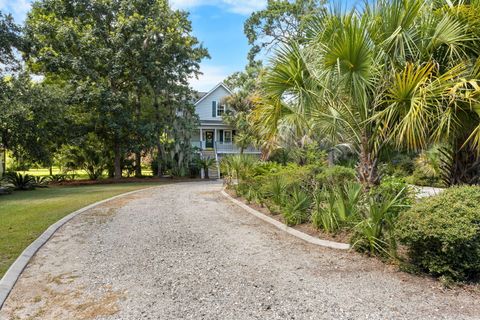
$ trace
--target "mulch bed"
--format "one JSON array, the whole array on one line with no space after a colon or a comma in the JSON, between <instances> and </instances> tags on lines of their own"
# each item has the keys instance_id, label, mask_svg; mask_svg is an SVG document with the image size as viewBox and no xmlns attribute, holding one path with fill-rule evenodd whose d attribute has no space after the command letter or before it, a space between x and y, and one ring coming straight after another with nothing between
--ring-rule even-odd
<instances>
[{"instance_id":1,"label":"mulch bed","mask_svg":"<svg viewBox=\"0 0 480 320\"><path fill-rule=\"evenodd\" d=\"M321 230L316 229L311 223L305 223L290 227L309 235L315 237L325 240L327 240L344 243L349 243L352 233L346 230L343 230L335 234L330 234L325 232ZM231 196L236 199L242 202L252 208L280 222L285 223L282 214L274 214L267 208L254 203L249 203L245 198L237 196L234 190L226 189L225 191Z\"/></svg>"}]
</instances>

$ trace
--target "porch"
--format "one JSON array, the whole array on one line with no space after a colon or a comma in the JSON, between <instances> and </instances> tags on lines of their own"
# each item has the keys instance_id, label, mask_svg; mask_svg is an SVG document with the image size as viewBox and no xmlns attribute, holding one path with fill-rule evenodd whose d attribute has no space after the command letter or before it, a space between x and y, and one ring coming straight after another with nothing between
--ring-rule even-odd
<instances>
[{"instance_id":1,"label":"porch","mask_svg":"<svg viewBox=\"0 0 480 320\"><path fill-rule=\"evenodd\" d=\"M242 152L240 147L234 143L235 131L230 128L226 127L222 128L205 128L203 127L199 129L198 133L193 136L191 141L191 145L197 148L202 151L213 151L217 154L237 154ZM243 153L248 154L261 154L260 150L252 146L248 146L250 147L244 148Z\"/></svg>"}]
</instances>

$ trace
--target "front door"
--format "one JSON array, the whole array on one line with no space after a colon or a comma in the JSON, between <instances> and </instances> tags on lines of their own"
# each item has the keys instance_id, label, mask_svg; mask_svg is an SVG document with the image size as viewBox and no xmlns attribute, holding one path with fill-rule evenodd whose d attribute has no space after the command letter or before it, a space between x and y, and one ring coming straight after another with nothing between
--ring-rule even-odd
<instances>
[{"instance_id":1,"label":"front door","mask_svg":"<svg viewBox=\"0 0 480 320\"><path fill-rule=\"evenodd\" d=\"M213 150L214 144L214 132L212 131L206 131L205 134L205 147L208 148L212 148Z\"/></svg>"}]
</instances>

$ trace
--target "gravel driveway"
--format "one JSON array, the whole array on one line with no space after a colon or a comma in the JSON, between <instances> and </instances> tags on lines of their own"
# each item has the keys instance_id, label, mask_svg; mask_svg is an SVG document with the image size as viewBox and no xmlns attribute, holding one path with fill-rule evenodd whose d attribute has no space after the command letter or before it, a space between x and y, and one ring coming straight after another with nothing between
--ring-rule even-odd
<instances>
[{"instance_id":1,"label":"gravel driveway","mask_svg":"<svg viewBox=\"0 0 480 320\"><path fill-rule=\"evenodd\" d=\"M229 202L219 194L222 184L193 182L162 186L109 202L79 216L63 227L39 252L25 271L0 313L1 319L263 319L480 319L480 294L469 292L463 289L443 290L438 282L397 272L395 268L357 254L318 247L302 242L255 218Z\"/></svg>"}]
</instances>

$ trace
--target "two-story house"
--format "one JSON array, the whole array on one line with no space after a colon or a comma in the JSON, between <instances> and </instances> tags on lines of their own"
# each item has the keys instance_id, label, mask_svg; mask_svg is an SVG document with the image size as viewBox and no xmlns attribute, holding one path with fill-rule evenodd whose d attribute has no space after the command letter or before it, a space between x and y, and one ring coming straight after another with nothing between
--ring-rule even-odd
<instances>
[{"instance_id":1,"label":"two-story house","mask_svg":"<svg viewBox=\"0 0 480 320\"><path fill-rule=\"evenodd\" d=\"M235 133L235 129L225 123L222 118L226 112L232 112L224 102L225 98L233 93L224 83L220 83L207 93L199 93L197 101L195 103L195 109L200 121L200 125L197 132L193 136L191 144L199 149L203 157L210 157L216 160L217 166L210 171L209 175L214 178L219 177L218 161L224 156L228 154L235 154L240 153L240 148L235 145L234 141ZM260 154L259 150L252 147L248 147L242 151L246 154Z\"/></svg>"}]
</instances>

